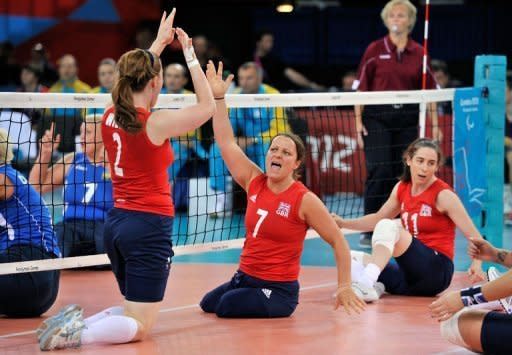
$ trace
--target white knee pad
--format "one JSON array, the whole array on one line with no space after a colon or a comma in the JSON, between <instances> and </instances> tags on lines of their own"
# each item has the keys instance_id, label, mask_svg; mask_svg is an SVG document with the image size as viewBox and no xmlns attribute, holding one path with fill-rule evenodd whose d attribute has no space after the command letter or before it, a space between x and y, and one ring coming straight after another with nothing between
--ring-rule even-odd
<instances>
[{"instance_id":1,"label":"white knee pad","mask_svg":"<svg viewBox=\"0 0 512 355\"><path fill-rule=\"evenodd\" d=\"M393 220L389 219L381 219L376 225L372 237L372 248L379 244L384 246L388 249L393 253L395 244L399 239L399 227L397 223Z\"/></svg>"},{"instance_id":2,"label":"white knee pad","mask_svg":"<svg viewBox=\"0 0 512 355\"><path fill-rule=\"evenodd\" d=\"M443 339L447 340L453 344L463 347L468 348L468 345L464 341L460 333L458 324L459 318L461 314L468 310L467 308L463 308L463 309L456 313L449 319L440 323L440 327L441 335Z\"/></svg>"}]
</instances>

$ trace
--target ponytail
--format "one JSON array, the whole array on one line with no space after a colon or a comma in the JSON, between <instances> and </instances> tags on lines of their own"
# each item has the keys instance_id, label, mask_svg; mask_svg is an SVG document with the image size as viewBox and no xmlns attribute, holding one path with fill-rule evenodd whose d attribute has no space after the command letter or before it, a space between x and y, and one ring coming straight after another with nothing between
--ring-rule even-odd
<instances>
[{"instance_id":1,"label":"ponytail","mask_svg":"<svg viewBox=\"0 0 512 355\"><path fill-rule=\"evenodd\" d=\"M119 76L112 91L112 97L115 109L115 122L124 130L129 133L139 133L143 128L142 122L137 118L137 111L133 102L133 93L143 91L149 81L159 74L161 67L159 57L147 50L136 49L126 53L119 59L118 66L118 72Z\"/></svg>"},{"instance_id":2,"label":"ponytail","mask_svg":"<svg viewBox=\"0 0 512 355\"><path fill-rule=\"evenodd\" d=\"M137 118L137 112L133 102L133 92L129 80L126 76L119 79L113 89L112 94L113 101L115 108L115 121L121 128L129 133L138 133L142 128L142 123Z\"/></svg>"}]
</instances>

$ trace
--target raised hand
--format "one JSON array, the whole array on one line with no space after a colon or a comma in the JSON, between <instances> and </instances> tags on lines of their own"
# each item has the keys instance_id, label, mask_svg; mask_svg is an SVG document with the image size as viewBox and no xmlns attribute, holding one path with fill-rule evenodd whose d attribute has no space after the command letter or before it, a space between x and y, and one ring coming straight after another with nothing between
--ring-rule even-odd
<instances>
[{"instance_id":1,"label":"raised hand","mask_svg":"<svg viewBox=\"0 0 512 355\"><path fill-rule=\"evenodd\" d=\"M175 35L175 30L173 27L173 23L176 11L174 7L169 16L166 16L166 12L163 13L156 38L149 50L156 54L160 56L166 45L171 44L174 39Z\"/></svg>"},{"instance_id":2,"label":"raised hand","mask_svg":"<svg viewBox=\"0 0 512 355\"><path fill-rule=\"evenodd\" d=\"M60 142L60 136L59 134L54 138L55 123L51 123L51 126L49 130L46 130L40 140L40 153L41 160L44 160L44 162L49 162L54 151L56 151Z\"/></svg>"},{"instance_id":3,"label":"raised hand","mask_svg":"<svg viewBox=\"0 0 512 355\"><path fill-rule=\"evenodd\" d=\"M192 40L188 35L183 29L178 27L176 31L177 36L182 48L185 59L188 63L189 63L197 59L195 55L194 49L192 44Z\"/></svg>"},{"instance_id":4,"label":"raised hand","mask_svg":"<svg viewBox=\"0 0 512 355\"><path fill-rule=\"evenodd\" d=\"M212 92L214 98L218 99L223 98L230 86L235 75L231 74L224 80L222 79L223 69L223 64L220 60L217 71L213 62L210 59L207 65L206 76Z\"/></svg>"}]
</instances>

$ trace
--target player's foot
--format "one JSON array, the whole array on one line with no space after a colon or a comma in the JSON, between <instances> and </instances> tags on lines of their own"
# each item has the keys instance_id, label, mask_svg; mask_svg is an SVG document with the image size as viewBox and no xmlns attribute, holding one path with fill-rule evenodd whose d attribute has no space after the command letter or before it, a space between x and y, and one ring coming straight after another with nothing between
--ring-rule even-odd
<instances>
[{"instance_id":1,"label":"player's foot","mask_svg":"<svg viewBox=\"0 0 512 355\"><path fill-rule=\"evenodd\" d=\"M83 313L82 307L76 304L71 304L62 308L55 316L49 317L42 322L40 326L36 329L36 333L39 340L43 332L56 323L60 321L65 317L72 313L74 313L78 316L82 317Z\"/></svg>"},{"instance_id":2,"label":"player's foot","mask_svg":"<svg viewBox=\"0 0 512 355\"><path fill-rule=\"evenodd\" d=\"M379 286L379 290L377 290L375 286L369 286L363 282L353 281L352 284L352 288L354 292L355 292L357 296L366 302L373 302L378 300L384 291Z\"/></svg>"},{"instance_id":3,"label":"player's foot","mask_svg":"<svg viewBox=\"0 0 512 355\"><path fill-rule=\"evenodd\" d=\"M41 350L44 351L67 348L76 348L81 346L81 337L82 331L85 327L82 317L82 309L68 312L68 313L52 323L41 335L39 339L39 345Z\"/></svg>"}]
</instances>

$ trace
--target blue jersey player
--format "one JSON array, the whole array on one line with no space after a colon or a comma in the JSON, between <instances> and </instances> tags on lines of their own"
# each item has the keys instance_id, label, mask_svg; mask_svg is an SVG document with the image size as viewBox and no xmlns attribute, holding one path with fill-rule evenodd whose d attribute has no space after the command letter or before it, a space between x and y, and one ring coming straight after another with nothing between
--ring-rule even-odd
<instances>
[{"instance_id":1,"label":"blue jersey player","mask_svg":"<svg viewBox=\"0 0 512 355\"><path fill-rule=\"evenodd\" d=\"M30 183L43 194L64 185L64 204L63 221L57 223L55 227L60 246L64 257L104 253L103 230L103 224L106 214L113 204L111 180L107 166L106 157L101 136L101 115L87 115L81 127L80 139L83 152L66 154L61 160L50 166L51 156L56 150L60 140L60 136L53 137L53 127L44 134L41 140L41 148L36 161L30 173Z\"/></svg>"},{"instance_id":2,"label":"blue jersey player","mask_svg":"<svg viewBox=\"0 0 512 355\"><path fill-rule=\"evenodd\" d=\"M0 128L0 263L47 259L60 257L60 253L52 226L49 212L41 197L28 182L24 176L10 165L13 155L12 150L8 144L8 133ZM0 315L5 315L11 317L30 317L39 316L51 307L57 296L59 284L59 271L48 271L0 275Z\"/></svg>"}]
</instances>

